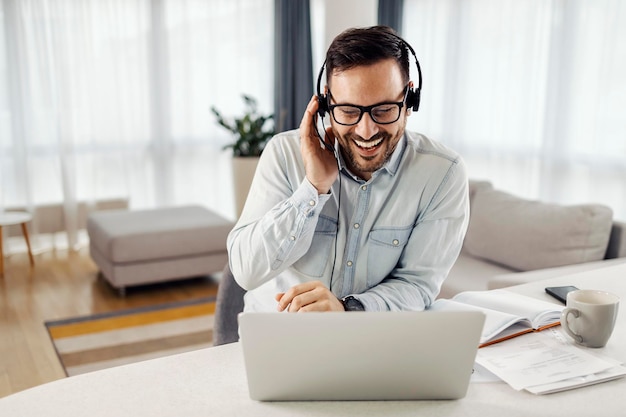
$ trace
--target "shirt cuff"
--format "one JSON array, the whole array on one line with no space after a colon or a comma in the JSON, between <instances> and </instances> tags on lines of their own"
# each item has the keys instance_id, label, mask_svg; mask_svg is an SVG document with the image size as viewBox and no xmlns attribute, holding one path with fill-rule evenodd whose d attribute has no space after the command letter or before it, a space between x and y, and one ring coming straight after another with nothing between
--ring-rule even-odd
<instances>
[{"instance_id":1,"label":"shirt cuff","mask_svg":"<svg viewBox=\"0 0 626 417\"><path fill-rule=\"evenodd\" d=\"M351 294L356 298L362 303L366 311L383 311L387 309L378 303L378 297L374 296L375 295L364 293L359 294Z\"/></svg>"},{"instance_id":2,"label":"shirt cuff","mask_svg":"<svg viewBox=\"0 0 626 417\"><path fill-rule=\"evenodd\" d=\"M325 204L330 198L331 194L327 194L319 195L317 190L309 181L306 176L291 198L292 204L301 212L308 216L319 214Z\"/></svg>"}]
</instances>

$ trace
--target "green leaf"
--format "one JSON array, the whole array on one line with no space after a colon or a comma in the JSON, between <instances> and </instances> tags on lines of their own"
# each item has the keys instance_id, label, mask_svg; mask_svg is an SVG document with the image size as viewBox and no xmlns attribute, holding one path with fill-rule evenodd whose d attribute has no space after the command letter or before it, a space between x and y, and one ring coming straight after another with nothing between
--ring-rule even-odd
<instances>
[{"instance_id":1,"label":"green leaf","mask_svg":"<svg viewBox=\"0 0 626 417\"><path fill-rule=\"evenodd\" d=\"M260 156L264 148L267 143L275 133L273 123L267 126L267 121L273 121L274 115L259 115L257 112L257 101L252 97L244 94L242 97L245 104L246 110L241 117L230 120L225 119L219 111L214 107L210 109L215 116L217 123L235 135L234 142L223 147L223 149L232 149L234 156Z\"/></svg>"}]
</instances>

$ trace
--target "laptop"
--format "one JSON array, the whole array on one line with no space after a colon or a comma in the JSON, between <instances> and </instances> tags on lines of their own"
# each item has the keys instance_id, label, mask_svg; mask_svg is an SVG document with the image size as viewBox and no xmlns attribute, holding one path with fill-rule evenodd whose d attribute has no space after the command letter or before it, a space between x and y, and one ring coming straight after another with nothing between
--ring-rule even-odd
<instances>
[{"instance_id":1,"label":"laptop","mask_svg":"<svg viewBox=\"0 0 626 417\"><path fill-rule=\"evenodd\" d=\"M365 312L283 313L239 313L239 328L250 397L260 401L356 400L423 400L458 399L466 395L485 318L483 312L473 311L419 312Z\"/></svg>"}]
</instances>

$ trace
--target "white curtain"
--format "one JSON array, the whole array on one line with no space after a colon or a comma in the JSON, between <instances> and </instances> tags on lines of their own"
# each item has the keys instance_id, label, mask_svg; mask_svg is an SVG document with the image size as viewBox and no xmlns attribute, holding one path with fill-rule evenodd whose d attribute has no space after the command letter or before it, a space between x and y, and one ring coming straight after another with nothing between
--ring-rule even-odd
<instances>
[{"instance_id":1,"label":"white curtain","mask_svg":"<svg viewBox=\"0 0 626 417\"><path fill-rule=\"evenodd\" d=\"M422 132L451 146L465 157L471 177L491 180L495 186L521 196L566 204L593 202L606 204L613 209L615 218L626 220L626 2L618 0L405 0L403 35L416 50L425 77L420 112L410 117L409 128Z\"/></svg>"},{"instance_id":2,"label":"white curtain","mask_svg":"<svg viewBox=\"0 0 626 417\"><path fill-rule=\"evenodd\" d=\"M232 139L230 134L216 124L210 109L215 104L225 115L236 115L243 110L242 92L257 97L262 112L271 112L273 100L273 0L0 0L0 210L15 207L33 208L42 204L62 204L71 246L76 243L76 203L128 197L131 209L184 204L200 204L233 219L234 207L229 153L221 148Z\"/></svg>"}]
</instances>

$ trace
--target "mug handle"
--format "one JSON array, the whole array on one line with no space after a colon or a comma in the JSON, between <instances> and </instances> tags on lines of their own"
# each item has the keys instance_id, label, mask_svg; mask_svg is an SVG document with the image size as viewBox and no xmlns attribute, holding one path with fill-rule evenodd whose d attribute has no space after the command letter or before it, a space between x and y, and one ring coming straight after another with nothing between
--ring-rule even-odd
<instances>
[{"instance_id":1,"label":"mug handle","mask_svg":"<svg viewBox=\"0 0 626 417\"><path fill-rule=\"evenodd\" d=\"M567 319L570 314L575 318L579 318L580 314L579 310L570 307L566 307L562 312L560 321L562 326L568 335L572 337L577 343L582 343L583 339L581 335L575 333L570 329L569 324Z\"/></svg>"}]
</instances>

